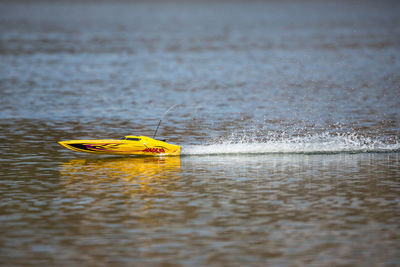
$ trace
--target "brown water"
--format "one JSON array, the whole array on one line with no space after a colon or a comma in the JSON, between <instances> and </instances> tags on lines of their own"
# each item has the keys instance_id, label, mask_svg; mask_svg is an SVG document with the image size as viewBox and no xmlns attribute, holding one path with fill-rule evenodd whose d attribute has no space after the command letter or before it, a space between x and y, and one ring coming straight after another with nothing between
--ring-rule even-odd
<instances>
[{"instance_id":1,"label":"brown water","mask_svg":"<svg viewBox=\"0 0 400 267\"><path fill-rule=\"evenodd\" d=\"M397 2L305 1L290 2L150 2L34 2L0 3L0 265L7 266L229 266L310 265L395 266L400 264L400 74L400 6ZM96 156L67 151L56 143L61 140L95 138L118 138L127 134L152 136L159 119L172 104L179 104L164 117L158 136L182 146L182 157L145 158Z\"/></svg>"}]
</instances>

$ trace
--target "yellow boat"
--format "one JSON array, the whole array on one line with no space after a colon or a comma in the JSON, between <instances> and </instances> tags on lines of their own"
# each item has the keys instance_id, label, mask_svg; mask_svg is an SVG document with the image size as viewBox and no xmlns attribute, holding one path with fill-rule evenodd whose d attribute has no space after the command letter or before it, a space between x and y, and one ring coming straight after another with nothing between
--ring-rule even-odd
<instances>
[{"instance_id":1,"label":"yellow boat","mask_svg":"<svg viewBox=\"0 0 400 267\"><path fill-rule=\"evenodd\" d=\"M121 139L112 139L90 140L78 140L60 141L59 144L74 151L99 154L118 155L132 155L147 156L170 155L180 155L181 148L180 146L171 144L145 136L126 136Z\"/></svg>"}]
</instances>

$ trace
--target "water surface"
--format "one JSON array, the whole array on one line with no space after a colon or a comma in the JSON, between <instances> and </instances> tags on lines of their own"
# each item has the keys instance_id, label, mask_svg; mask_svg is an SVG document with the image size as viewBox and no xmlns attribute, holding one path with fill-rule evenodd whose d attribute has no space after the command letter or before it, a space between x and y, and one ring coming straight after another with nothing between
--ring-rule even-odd
<instances>
[{"instance_id":1,"label":"water surface","mask_svg":"<svg viewBox=\"0 0 400 267\"><path fill-rule=\"evenodd\" d=\"M0 2L0 264L6 266L144 266L228 266L311 265L394 266L400 263L400 139L400 35L399 4L394 1L373 2L341 1L229 2L93 2ZM58 145L56 141L72 139L118 138L127 134L152 136L160 118L173 104L178 104L163 120L158 136L182 146L182 157L143 158L98 156L69 151Z\"/></svg>"}]
</instances>

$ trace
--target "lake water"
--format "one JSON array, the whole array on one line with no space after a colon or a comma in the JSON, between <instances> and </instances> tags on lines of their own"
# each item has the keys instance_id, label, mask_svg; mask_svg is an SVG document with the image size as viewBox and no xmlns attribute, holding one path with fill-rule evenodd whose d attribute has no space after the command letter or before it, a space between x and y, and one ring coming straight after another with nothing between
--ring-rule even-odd
<instances>
[{"instance_id":1,"label":"lake water","mask_svg":"<svg viewBox=\"0 0 400 267\"><path fill-rule=\"evenodd\" d=\"M308 265L395 266L400 264L400 18L400 4L395 1L301 1L207 1L135 2L21 1L0 3L0 266L297 266ZM144 158L101 156L82 154L67 150L57 144L59 140L115 138L130 134L152 136L159 120L168 108L177 104L164 118L157 135L183 147L181 157Z\"/></svg>"}]
</instances>

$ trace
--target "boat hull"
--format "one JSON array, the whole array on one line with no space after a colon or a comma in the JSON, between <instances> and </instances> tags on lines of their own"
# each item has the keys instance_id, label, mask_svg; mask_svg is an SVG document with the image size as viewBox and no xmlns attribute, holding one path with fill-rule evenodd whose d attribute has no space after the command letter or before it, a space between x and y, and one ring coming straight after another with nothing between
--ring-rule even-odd
<instances>
[{"instance_id":1,"label":"boat hull","mask_svg":"<svg viewBox=\"0 0 400 267\"><path fill-rule=\"evenodd\" d=\"M120 155L137 155L146 156L169 155L180 155L181 146L171 144L144 136L133 137L128 137L124 140L112 139L88 140L70 140L57 142L61 145L74 151L88 153L97 154Z\"/></svg>"}]
</instances>

